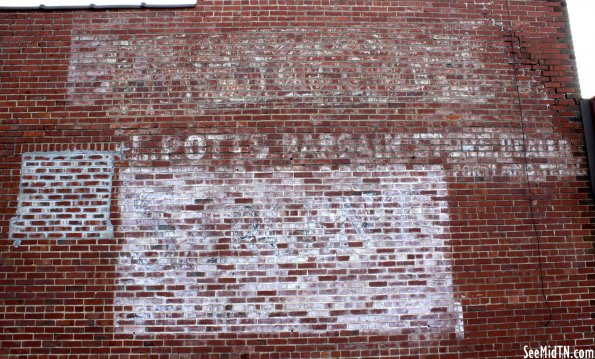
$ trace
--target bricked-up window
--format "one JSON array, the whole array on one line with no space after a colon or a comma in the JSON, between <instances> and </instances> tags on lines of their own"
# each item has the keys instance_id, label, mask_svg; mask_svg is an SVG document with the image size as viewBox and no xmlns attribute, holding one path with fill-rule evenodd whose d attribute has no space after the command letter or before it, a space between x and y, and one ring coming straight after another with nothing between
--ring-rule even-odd
<instances>
[{"instance_id":1,"label":"bricked-up window","mask_svg":"<svg viewBox=\"0 0 595 359\"><path fill-rule=\"evenodd\" d=\"M31 152L22 154L22 160L17 212L10 224L10 237L18 247L22 240L35 239L73 239L80 238L93 239L108 238L113 235L113 228L109 219L110 213L110 202L114 164L114 152L78 151L67 152Z\"/></svg>"}]
</instances>

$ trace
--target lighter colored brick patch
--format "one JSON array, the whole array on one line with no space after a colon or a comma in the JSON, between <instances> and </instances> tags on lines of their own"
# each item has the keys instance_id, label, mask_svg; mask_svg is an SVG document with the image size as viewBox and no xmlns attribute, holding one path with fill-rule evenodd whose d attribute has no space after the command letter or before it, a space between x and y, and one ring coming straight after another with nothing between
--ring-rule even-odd
<instances>
[{"instance_id":1,"label":"lighter colored brick patch","mask_svg":"<svg viewBox=\"0 0 595 359\"><path fill-rule=\"evenodd\" d=\"M10 222L10 237L17 247L23 240L34 239L46 239L107 238L113 236L113 228L110 222L110 200L114 167L114 153L90 151L66 151L68 152L23 153L22 160L19 196L16 216Z\"/></svg>"}]
</instances>

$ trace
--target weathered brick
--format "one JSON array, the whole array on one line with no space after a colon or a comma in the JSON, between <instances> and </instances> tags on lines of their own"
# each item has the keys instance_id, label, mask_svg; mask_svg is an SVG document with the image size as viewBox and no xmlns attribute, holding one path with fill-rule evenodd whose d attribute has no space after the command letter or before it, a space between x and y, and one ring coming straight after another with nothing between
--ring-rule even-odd
<instances>
[{"instance_id":1,"label":"weathered brick","mask_svg":"<svg viewBox=\"0 0 595 359\"><path fill-rule=\"evenodd\" d=\"M0 239L1 357L231 358L352 357L520 358L524 347L543 344L593 348L593 223L593 209L577 105L578 87L563 1L518 0L462 1L228 1L214 0L186 9L3 12L0 21Z\"/></svg>"}]
</instances>

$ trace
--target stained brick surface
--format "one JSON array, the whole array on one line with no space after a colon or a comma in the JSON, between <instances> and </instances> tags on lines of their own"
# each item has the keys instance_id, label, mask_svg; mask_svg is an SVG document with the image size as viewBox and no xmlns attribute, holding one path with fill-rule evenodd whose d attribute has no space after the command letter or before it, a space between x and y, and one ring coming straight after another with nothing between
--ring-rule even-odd
<instances>
[{"instance_id":1,"label":"stained brick surface","mask_svg":"<svg viewBox=\"0 0 595 359\"><path fill-rule=\"evenodd\" d=\"M90 238L108 238L113 236L113 229L109 219L114 154L97 152L49 152L45 153L23 153L21 157L22 164L17 214L10 222L10 236L18 246L23 240L48 238L57 239Z\"/></svg>"},{"instance_id":2,"label":"stained brick surface","mask_svg":"<svg viewBox=\"0 0 595 359\"><path fill-rule=\"evenodd\" d=\"M512 0L460 1L321 1L212 1L201 1L192 9L1 12L0 20L0 356L11 358L302 358L356 357L522 358L524 346L567 345L579 349L594 349L594 304L593 207L577 103L578 85L563 1Z\"/></svg>"}]
</instances>

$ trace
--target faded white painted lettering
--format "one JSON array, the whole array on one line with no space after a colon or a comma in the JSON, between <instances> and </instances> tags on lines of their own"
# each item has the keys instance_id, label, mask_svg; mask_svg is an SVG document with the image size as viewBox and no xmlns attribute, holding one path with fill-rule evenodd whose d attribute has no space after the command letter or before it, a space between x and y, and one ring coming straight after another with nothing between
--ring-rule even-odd
<instances>
[{"instance_id":1,"label":"faded white painted lettering","mask_svg":"<svg viewBox=\"0 0 595 359\"><path fill-rule=\"evenodd\" d=\"M332 172L322 169L319 177L326 179L317 191L288 168L276 169L274 178L259 178L260 172L220 174L208 172L198 166L191 171L183 167L153 168L129 168L119 175L123 183L119 199L122 216L121 230L128 235L118 263L119 282L122 289L116 296L116 306L121 309L116 318L116 326L126 332L146 332L165 324L169 327L182 320L180 330L202 332L210 330L264 332L354 329L388 331L405 329L423 332L444 332L455 331L459 317L453 298L450 262L444 240L448 238L448 216L444 173L437 167L419 167L409 170L402 166L356 167ZM366 184L366 173L374 173L380 183ZM163 172L173 176L170 180L150 180ZM146 294L159 287L172 295Z\"/></svg>"}]
</instances>

